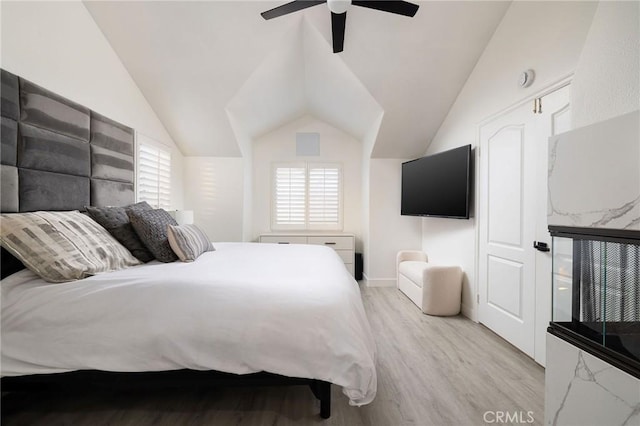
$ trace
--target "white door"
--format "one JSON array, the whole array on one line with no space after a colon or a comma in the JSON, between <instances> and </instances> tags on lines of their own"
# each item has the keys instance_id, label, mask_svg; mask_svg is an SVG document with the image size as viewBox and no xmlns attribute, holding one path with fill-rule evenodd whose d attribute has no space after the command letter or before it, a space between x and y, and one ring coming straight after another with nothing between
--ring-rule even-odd
<instances>
[{"instance_id":1,"label":"white door","mask_svg":"<svg viewBox=\"0 0 640 426\"><path fill-rule=\"evenodd\" d=\"M533 249L534 240L550 244L547 229L546 204L548 137L554 134L553 120L559 121L567 115L560 112L568 109L568 87L541 98L542 113L534 113L532 103L526 103L484 124L480 129L480 194L479 213L480 229L479 252L479 320L488 327L540 363L544 363L544 335L550 318L551 254Z\"/></svg>"},{"instance_id":2,"label":"white door","mask_svg":"<svg viewBox=\"0 0 640 426\"><path fill-rule=\"evenodd\" d=\"M479 315L480 321L501 336L532 357L534 353L535 283L535 252L530 248L535 235L535 204L536 200L535 181L535 147L533 138L534 118L530 105L526 104L480 127L480 212Z\"/></svg>"}]
</instances>

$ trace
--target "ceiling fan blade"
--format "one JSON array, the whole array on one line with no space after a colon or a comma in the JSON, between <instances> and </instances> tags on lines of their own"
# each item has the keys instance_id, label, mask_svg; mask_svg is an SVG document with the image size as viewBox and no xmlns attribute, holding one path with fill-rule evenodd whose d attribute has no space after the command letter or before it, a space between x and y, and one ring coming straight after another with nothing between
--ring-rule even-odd
<instances>
[{"instance_id":1,"label":"ceiling fan blade","mask_svg":"<svg viewBox=\"0 0 640 426\"><path fill-rule=\"evenodd\" d=\"M351 4L358 6L379 10L396 14L412 17L415 15L419 7L418 5L405 1L395 0L388 1L366 0L353 0Z\"/></svg>"},{"instance_id":2,"label":"ceiling fan blade","mask_svg":"<svg viewBox=\"0 0 640 426\"><path fill-rule=\"evenodd\" d=\"M343 52L346 22L346 18L347 12L338 14L331 12L333 51L335 53Z\"/></svg>"},{"instance_id":3,"label":"ceiling fan blade","mask_svg":"<svg viewBox=\"0 0 640 426\"><path fill-rule=\"evenodd\" d=\"M280 6L261 13L261 16L266 20L272 19L278 17L311 7L319 4L326 3L326 0L295 0Z\"/></svg>"}]
</instances>

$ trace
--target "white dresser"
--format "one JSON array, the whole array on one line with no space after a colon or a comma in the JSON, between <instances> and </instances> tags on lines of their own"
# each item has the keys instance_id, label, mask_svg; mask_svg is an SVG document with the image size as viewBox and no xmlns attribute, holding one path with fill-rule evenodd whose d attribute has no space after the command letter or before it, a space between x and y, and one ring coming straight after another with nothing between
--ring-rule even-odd
<instances>
[{"instance_id":1,"label":"white dresser","mask_svg":"<svg viewBox=\"0 0 640 426\"><path fill-rule=\"evenodd\" d=\"M288 234L284 233L280 234L270 233L272 234L262 234L259 238L259 243L294 244L310 244L325 245L334 249L340 256L349 272L354 276L355 266L355 236L351 234L298 234Z\"/></svg>"}]
</instances>

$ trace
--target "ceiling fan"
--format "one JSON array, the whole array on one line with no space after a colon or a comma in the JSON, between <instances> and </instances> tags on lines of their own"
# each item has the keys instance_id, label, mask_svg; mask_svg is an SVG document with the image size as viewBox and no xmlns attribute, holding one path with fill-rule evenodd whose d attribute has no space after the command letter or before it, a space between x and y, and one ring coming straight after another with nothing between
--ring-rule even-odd
<instances>
[{"instance_id":1,"label":"ceiling fan","mask_svg":"<svg viewBox=\"0 0 640 426\"><path fill-rule=\"evenodd\" d=\"M261 16L266 20L272 19L278 17L301 10L326 2L331 13L333 50L334 54L343 51L346 20L346 13L351 5L359 6L411 17L415 15L419 7L418 5L405 1L395 0L386 1L376 0L295 0L280 6L261 13Z\"/></svg>"}]
</instances>

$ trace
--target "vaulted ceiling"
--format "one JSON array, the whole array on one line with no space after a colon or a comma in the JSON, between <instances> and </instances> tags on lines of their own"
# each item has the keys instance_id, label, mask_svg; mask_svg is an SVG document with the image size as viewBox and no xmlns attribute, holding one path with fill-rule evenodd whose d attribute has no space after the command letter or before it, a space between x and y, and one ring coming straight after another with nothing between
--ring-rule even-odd
<instances>
[{"instance_id":1,"label":"vaulted ceiling","mask_svg":"<svg viewBox=\"0 0 640 426\"><path fill-rule=\"evenodd\" d=\"M373 157L408 158L423 154L508 7L509 2L465 1L417 2L421 6L414 19L359 7L351 7L348 12L344 52L333 55L331 48L330 14L325 4L268 21L263 20L259 13L284 3L267 1L210 1L206 2L158 1L85 1L85 5L183 153L192 156L239 156L252 140L301 116L310 114L350 134L367 145Z\"/></svg>"}]
</instances>

